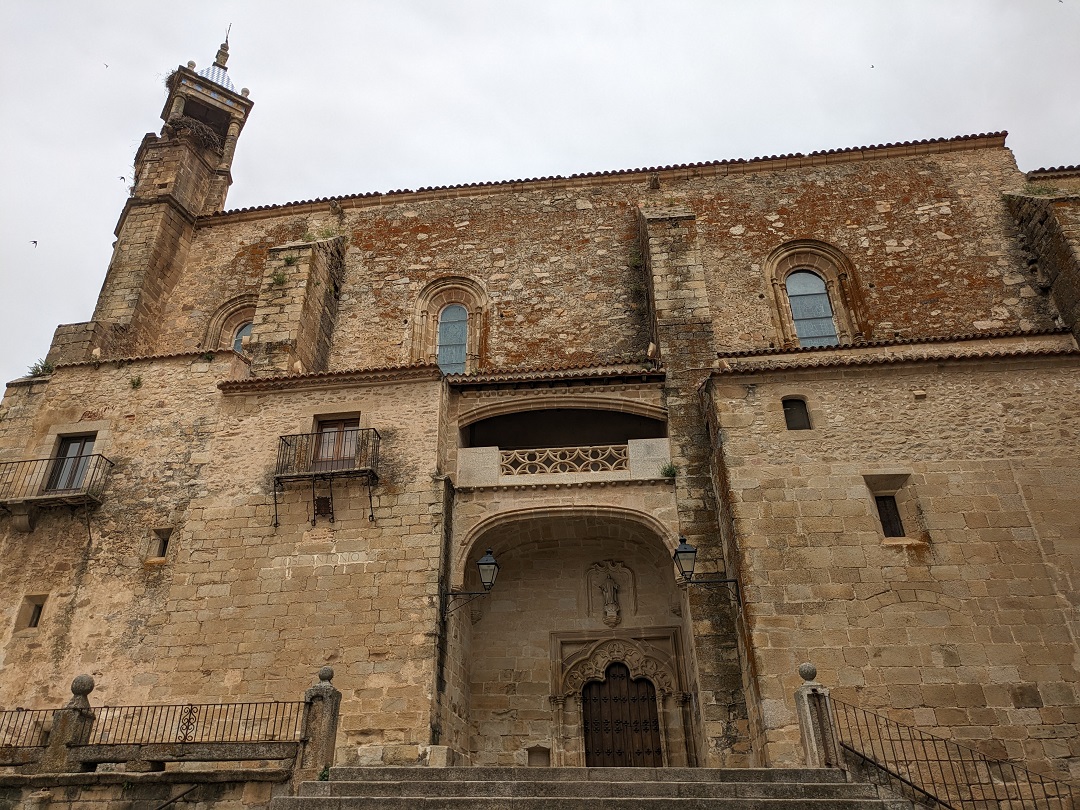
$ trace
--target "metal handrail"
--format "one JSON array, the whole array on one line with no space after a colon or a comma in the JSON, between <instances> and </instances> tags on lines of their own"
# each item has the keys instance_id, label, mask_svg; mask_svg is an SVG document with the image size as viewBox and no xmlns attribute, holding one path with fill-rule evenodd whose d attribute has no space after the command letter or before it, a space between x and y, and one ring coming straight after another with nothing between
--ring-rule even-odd
<instances>
[{"instance_id":1,"label":"metal handrail","mask_svg":"<svg viewBox=\"0 0 1080 810\"><path fill-rule=\"evenodd\" d=\"M1036 810L1074 810L1079 789L1071 784L1032 772L1008 762L988 757L974 749L897 722L876 713L830 698L834 727L841 749L864 763L885 773L896 787L911 797L950 810L1015 810L1019 808L1032 808Z\"/></svg>"},{"instance_id":2,"label":"metal handrail","mask_svg":"<svg viewBox=\"0 0 1080 810\"><path fill-rule=\"evenodd\" d=\"M47 736L46 729L54 710L28 710L17 708L12 710L0 710L0 748L40 747L45 745Z\"/></svg>"},{"instance_id":3,"label":"metal handrail","mask_svg":"<svg viewBox=\"0 0 1080 810\"><path fill-rule=\"evenodd\" d=\"M377 474L379 456L380 434L373 428L356 429L280 436L275 473L276 478L304 477L324 475L344 475L358 473Z\"/></svg>"},{"instance_id":4,"label":"metal handrail","mask_svg":"<svg viewBox=\"0 0 1080 810\"><path fill-rule=\"evenodd\" d=\"M304 701L286 702L273 701L255 703L119 706L95 708L95 721L86 745L116 744L192 743L293 741L299 739L303 721Z\"/></svg>"},{"instance_id":5,"label":"metal handrail","mask_svg":"<svg viewBox=\"0 0 1080 810\"><path fill-rule=\"evenodd\" d=\"M5 462L0 462L0 502L28 500L50 500L69 501L81 499L99 500L114 464L100 453L70 457L55 457Z\"/></svg>"}]
</instances>

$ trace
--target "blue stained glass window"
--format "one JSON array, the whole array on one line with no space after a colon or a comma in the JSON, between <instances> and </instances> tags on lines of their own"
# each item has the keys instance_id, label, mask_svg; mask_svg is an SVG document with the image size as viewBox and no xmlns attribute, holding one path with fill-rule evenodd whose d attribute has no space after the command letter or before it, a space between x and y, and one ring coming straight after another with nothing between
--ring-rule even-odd
<instances>
[{"instance_id":1,"label":"blue stained glass window","mask_svg":"<svg viewBox=\"0 0 1080 810\"><path fill-rule=\"evenodd\" d=\"M805 270L799 270L789 275L786 280L786 287L797 336L801 346L823 346L836 345L838 341L832 310L824 280L816 274Z\"/></svg>"},{"instance_id":2,"label":"blue stained glass window","mask_svg":"<svg viewBox=\"0 0 1080 810\"><path fill-rule=\"evenodd\" d=\"M440 369L446 374L464 374L466 366L468 315L466 308L459 304L451 304L442 310L439 317L437 359Z\"/></svg>"},{"instance_id":3,"label":"blue stained glass window","mask_svg":"<svg viewBox=\"0 0 1080 810\"><path fill-rule=\"evenodd\" d=\"M241 353L244 351L243 342L243 338L251 335L253 324L249 321L238 328L234 336L232 347L234 352Z\"/></svg>"}]
</instances>

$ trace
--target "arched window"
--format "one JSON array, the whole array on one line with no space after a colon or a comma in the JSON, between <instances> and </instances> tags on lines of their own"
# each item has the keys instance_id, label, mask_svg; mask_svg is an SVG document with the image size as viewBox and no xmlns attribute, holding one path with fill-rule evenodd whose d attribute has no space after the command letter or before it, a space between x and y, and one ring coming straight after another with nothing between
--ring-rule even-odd
<instances>
[{"instance_id":1,"label":"arched window","mask_svg":"<svg viewBox=\"0 0 1080 810\"><path fill-rule=\"evenodd\" d=\"M817 274L805 269L799 269L787 276L786 287L789 305L798 341L800 346L821 346L836 345L839 341L825 281Z\"/></svg>"},{"instance_id":2,"label":"arched window","mask_svg":"<svg viewBox=\"0 0 1080 810\"><path fill-rule=\"evenodd\" d=\"M483 368L486 336L485 318L489 300L483 288L477 281L463 277L444 277L431 282L421 292L417 299L412 324L411 360L415 363L437 364L445 375L471 373Z\"/></svg>"},{"instance_id":3,"label":"arched window","mask_svg":"<svg viewBox=\"0 0 1080 810\"><path fill-rule=\"evenodd\" d=\"M439 315L437 354L437 363L444 374L460 374L465 372L468 340L468 313L465 307L460 304L450 304L442 309Z\"/></svg>"},{"instance_id":4,"label":"arched window","mask_svg":"<svg viewBox=\"0 0 1080 810\"><path fill-rule=\"evenodd\" d=\"M251 335L253 325L251 321L247 321L239 326L235 331L232 344L232 348L234 352L240 353L244 353L243 339Z\"/></svg>"},{"instance_id":5,"label":"arched window","mask_svg":"<svg viewBox=\"0 0 1080 810\"><path fill-rule=\"evenodd\" d=\"M826 243L813 240L799 240L784 244L772 252L765 264L768 284L767 291L771 299L774 324L782 347L846 345L862 342L871 337L870 325L866 320L860 282L855 267L841 251Z\"/></svg>"},{"instance_id":6,"label":"arched window","mask_svg":"<svg viewBox=\"0 0 1080 810\"><path fill-rule=\"evenodd\" d=\"M786 426L788 430L810 430L812 427L809 412L805 400L795 397L785 397L782 402Z\"/></svg>"},{"instance_id":7,"label":"arched window","mask_svg":"<svg viewBox=\"0 0 1080 810\"><path fill-rule=\"evenodd\" d=\"M225 302L210 318L200 346L202 350L231 349L237 352L243 352L242 339L251 334L256 314L257 296L253 294L244 294Z\"/></svg>"}]
</instances>

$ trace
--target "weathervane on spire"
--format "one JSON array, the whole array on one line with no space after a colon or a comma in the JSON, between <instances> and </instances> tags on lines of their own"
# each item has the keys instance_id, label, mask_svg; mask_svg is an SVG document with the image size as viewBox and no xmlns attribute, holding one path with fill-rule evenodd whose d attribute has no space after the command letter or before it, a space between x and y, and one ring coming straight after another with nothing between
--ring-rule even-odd
<instances>
[{"instance_id":1,"label":"weathervane on spire","mask_svg":"<svg viewBox=\"0 0 1080 810\"><path fill-rule=\"evenodd\" d=\"M225 40L221 45L217 53L214 64L224 69L229 55L229 46L228 41L231 30L231 22L227 28Z\"/></svg>"}]
</instances>

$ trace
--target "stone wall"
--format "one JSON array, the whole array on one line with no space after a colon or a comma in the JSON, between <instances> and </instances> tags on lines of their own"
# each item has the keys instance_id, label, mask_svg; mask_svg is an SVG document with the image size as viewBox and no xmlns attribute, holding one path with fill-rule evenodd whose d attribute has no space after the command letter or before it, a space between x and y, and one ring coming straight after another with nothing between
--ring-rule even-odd
<instances>
[{"instance_id":1,"label":"stone wall","mask_svg":"<svg viewBox=\"0 0 1080 810\"><path fill-rule=\"evenodd\" d=\"M1071 542L1079 527L1075 500L1080 469L1072 451L1079 432L1080 383L1071 354L1043 359L980 359L853 367L767 368L718 375L709 386L718 432L715 452L728 471L728 494L736 535L731 552L743 581L743 615L754 660L756 707L754 750L767 752L769 765L798 761L798 736L791 698L799 662L813 660L837 697L1035 769L1075 778L1078 671L1076 665L1075 581L1080 559ZM895 492L906 536L884 538L873 495ZM786 430L781 400L785 395L806 398L813 429Z\"/></svg>"}]
</instances>

